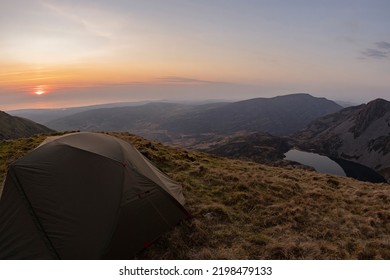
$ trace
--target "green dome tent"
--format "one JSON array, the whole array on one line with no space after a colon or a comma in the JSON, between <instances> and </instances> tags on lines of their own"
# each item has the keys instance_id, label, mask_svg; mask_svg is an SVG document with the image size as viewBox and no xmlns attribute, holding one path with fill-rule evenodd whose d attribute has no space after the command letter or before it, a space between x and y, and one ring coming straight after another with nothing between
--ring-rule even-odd
<instances>
[{"instance_id":1,"label":"green dome tent","mask_svg":"<svg viewBox=\"0 0 390 280\"><path fill-rule=\"evenodd\" d=\"M184 199L180 186L159 170L138 151L128 143L119 139L105 134L91 133L75 133L57 137L50 137L36 149L11 164L4 185L3 193L0 200L0 259L123 259L130 258L188 215L184 207Z\"/></svg>"}]
</instances>

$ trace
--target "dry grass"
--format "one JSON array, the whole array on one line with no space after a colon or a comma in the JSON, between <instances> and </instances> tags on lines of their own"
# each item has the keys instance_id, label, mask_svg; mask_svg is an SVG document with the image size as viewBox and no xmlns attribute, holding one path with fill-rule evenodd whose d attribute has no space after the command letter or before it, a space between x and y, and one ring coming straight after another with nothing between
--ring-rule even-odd
<instances>
[{"instance_id":1,"label":"dry grass","mask_svg":"<svg viewBox=\"0 0 390 280\"><path fill-rule=\"evenodd\" d=\"M158 240L149 248L137 255L138 259L390 259L390 186L386 184L374 184L362 182L347 178L328 175L310 171L278 168L248 162L215 157L205 154L171 148L125 133L109 133L132 143L161 169L183 185L188 211L193 215L192 219L183 222ZM41 138L17 140L15 143L5 142L0 143L2 174L7 163L27 150ZM19 154L11 152L19 147L24 147ZM2 151L10 151L5 155Z\"/></svg>"},{"instance_id":2,"label":"dry grass","mask_svg":"<svg viewBox=\"0 0 390 280\"><path fill-rule=\"evenodd\" d=\"M40 144L45 138L45 136L36 136L38 137L13 140L4 140L0 142L0 182L2 182L5 178L7 168L9 164L17 159Z\"/></svg>"}]
</instances>

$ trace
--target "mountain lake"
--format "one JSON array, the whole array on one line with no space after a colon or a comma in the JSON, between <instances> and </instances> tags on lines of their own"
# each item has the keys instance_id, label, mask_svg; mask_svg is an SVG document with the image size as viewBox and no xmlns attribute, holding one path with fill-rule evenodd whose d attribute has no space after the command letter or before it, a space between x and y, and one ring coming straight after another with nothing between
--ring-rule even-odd
<instances>
[{"instance_id":1,"label":"mountain lake","mask_svg":"<svg viewBox=\"0 0 390 280\"><path fill-rule=\"evenodd\" d=\"M291 150L284 154L286 160L294 161L299 163L313 167L317 171L323 173L331 174L341 176L346 176L354 178L359 180L377 183L382 182L387 182L384 178L373 170L363 165L357 163L342 159L336 158L332 158L314 153L301 151L295 149L291 149Z\"/></svg>"}]
</instances>

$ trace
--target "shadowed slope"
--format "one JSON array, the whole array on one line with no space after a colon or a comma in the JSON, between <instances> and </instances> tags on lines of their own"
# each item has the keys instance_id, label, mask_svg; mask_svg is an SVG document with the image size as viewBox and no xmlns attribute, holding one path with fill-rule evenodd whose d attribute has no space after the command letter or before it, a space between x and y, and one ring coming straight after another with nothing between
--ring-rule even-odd
<instances>
[{"instance_id":1,"label":"shadowed slope","mask_svg":"<svg viewBox=\"0 0 390 280\"><path fill-rule=\"evenodd\" d=\"M28 137L32 136L36 134L53 132L54 131L42 125L36 123L30 120L18 117L14 117L5 113L0 110L0 140L5 139L12 139L24 137Z\"/></svg>"}]
</instances>

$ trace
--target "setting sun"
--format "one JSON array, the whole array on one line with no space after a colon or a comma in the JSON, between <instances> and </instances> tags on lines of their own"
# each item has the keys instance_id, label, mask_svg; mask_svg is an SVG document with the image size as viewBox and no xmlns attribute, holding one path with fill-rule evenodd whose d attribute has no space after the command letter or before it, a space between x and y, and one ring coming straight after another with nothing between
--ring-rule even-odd
<instances>
[{"instance_id":1,"label":"setting sun","mask_svg":"<svg viewBox=\"0 0 390 280\"><path fill-rule=\"evenodd\" d=\"M46 93L46 92L43 86L38 86L34 88L34 93L37 95L41 95Z\"/></svg>"}]
</instances>

